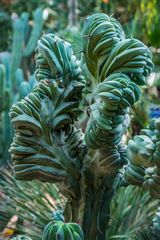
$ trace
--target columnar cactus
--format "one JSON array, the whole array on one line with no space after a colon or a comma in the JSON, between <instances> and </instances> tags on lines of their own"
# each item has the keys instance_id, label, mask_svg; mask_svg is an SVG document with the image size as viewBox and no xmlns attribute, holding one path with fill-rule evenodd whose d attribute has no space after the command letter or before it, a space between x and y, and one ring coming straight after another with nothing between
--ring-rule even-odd
<instances>
[{"instance_id":1,"label":"columnar cactus","mask_svg":"<svg viewBox=\"0 0 160 240\"><path fill-rule=\"evenodd\" d=\"M31 91L35 84L35 79L32 75L28 76L27 82L24 76L24 71L20 68L21 66L22 59L30 56L33 52L36 46L38 39L40 36L42 31L43 23L42 15L43 11L40 7L34 11L34 24L28 42L25 40L29 37L25 35L28 34L29 29L28 14L26 13L22 13L21 17L13 21L13 34L11 54L8 52L4 52L0 53L0 104L1 102L0 109L0 165L5 162L9 159L8 153L8 149L13 135L13 131L11 127L10 120L8 115L11 105L16 102L20 99L25 96Z\"/></svg>"},{"instance_id":2,"label":"columnar cactus","mask_svg":"<svg viewBox=\"0 0 160 240\"><path fill-rule=\"evenodd\" d=\"M4 65L2 64L0 64L0 165L4 162L4 158L7 158L8 154L9 144L10 146L12 134L10 120L8 115L11 104L11 97L10 88L8 85L6 77L6 69Z\"/></svg>"},{"instance_id":3,"label":"columnar cactus","mask_svg":"<svg viewBox=\"0 0 160 240\"><path fill-rule=\"evenodd\" d=\"M68 200L64 213L65 224L60 222L60 232L58 220L54 220L54 224L49 224L50 228L49 233L53 232L53 237L57 236L57 239L70 239L65 230L66 224L77 223L82 227L84 235L73 239L98 240L106 240L105 234L110 218L110 204L116 190L121 185L121 178L118 170L128 163L125 146L122 141L122 136L126 131L129 124L129 109L140 97L141 92L139 85L145 84L148 76L153 68L151 51L143 43L134 38L126 39L121 25L113 18L101 13L92 15L86 19L83 31L83 51L87 67L92 76L92 91L89 109L90 115L86 130L83 134L81 129L77 129L76 121L82 113L80 103L85 82L80 65L73 53L71 45L52 34L44 35L38 42L36 54L36 77L39 82L33 91L26 97L12 106L10 113L11 120L15 130L14 139L10 149L14 167L15 177L20 180L27 180L38 179L42 181L59 183L59 187ZM43 240L50 239L44 230ZM77 228L72 233L77 234Z\"/></svg>"},{"instance_id":4,"label":"columnar cactus","mask_svg":"<svg viewBox=\"0 0 160 240\"><path fill-rule=\"evenodd\" d=\"M14 86L14 90L12 85L11 82L11 74L10 70L8 66L10 62L6 61L5 63L4 58L1 62L4 64L0 64L0 116L0 165L4 164L9 158L8 150L13 136L13 131L12 127L10 123L9 112L11 105L19 100L23 97L25 96L32 90L36 83L35 78L32 77L34 76L30 76L29 81L25 81L23 76L23 72L22 69L17 69L16 72L16 77Z\"/></svg>"},{"instance_id":5,"label":"columnar cactus","mask_svg":"<svg viewBox=\"0 0 160 240\"><path fill-rule=\"evenodd\" d=\"M33 26L30 34L29 36L30 25L28 19L29 18L28 13L25 12L21 14L21 16L13 21L13 34L12 49L11 66L11 70L12 84L14 84L15 80L15 73L17 68L21 67L22 59L28 57L30 57L33 52L35 49L38 40L42 33L43 23L43 17L42 19L43 9L41 8L37 8L34 13Z\"/></svg>"}]
</instances>

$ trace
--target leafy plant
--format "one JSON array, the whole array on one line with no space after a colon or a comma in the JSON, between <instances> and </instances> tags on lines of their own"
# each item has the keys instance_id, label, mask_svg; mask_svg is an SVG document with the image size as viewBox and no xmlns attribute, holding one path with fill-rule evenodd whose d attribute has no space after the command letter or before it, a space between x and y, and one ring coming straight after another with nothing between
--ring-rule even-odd
<instances>
[{"instance_id":1,"label":"leafy plant","mask_svg":"<svg viewBox=\"0 0 160 240\"><path fill-rule=\"evenodd\" d=\"M53 222L44 229L43 238L45 240L52 236L48 232L62 239L72 235L73 239L77 239L78 232L76 228L67 236L71 222L77 223L82 227L85 240L95 239L100 240L106 239L106 230L108 230L110 219L110 205L118 186L131 183L141 185L145 174L143 167L133 167L128 165L125 172L126 180L121 178L119 171L129 160L132 154L126 155L126 148L122 141L122 137L126 131L129 124L129 108L140 98L141 92L139 86L146 84L147 78L151 72L153 67L151 51L140 41L133 38L127 39L119 22L115 19L104 14L94 14L86 19L83 30L83 52L86 65L92 77L92 93L89 106L90 116L84 133L75 127L77 119L83 113L79 106L83 96L82 92L84 88L85 82L80 65L73 53L71 45L53 34L43 35L38 44L36 55L36 77L39 82L34 90L26 97L11 108L10 115L15 131L14 140L10 149L14 166L15 178L28 181L35 179L46 182L59 183L60 190L68 200L64 212L65 223L58 223L57 218L53 217ZM143 149L143 143L138 146ZM79 235L79 240L84 237ZM138 174L132 174L137 170ZM135 162L138 159L136 154Z\"/></svg>"},{"instance_id":2,"label":"leafy plant","mask_svg":"<svg viewBox=\"0 0 160 240\"><path fill-rule=\"evenodd\" d=\"M129 186L125 188L119 188L116 195L113 200L111 206L111 220L109 229L107 235L107 239L124 239L126 240L131 239L135 239L136 232L140 230L145 226L151 222L154 216L158 206L160 200L152 199L149 193L143 191L143 189L139 189L138 187L134 186Z\"/></svg>"},{"instance_id":3,"label":"leafy plant","mask_svg":"<svg viewBox=\"0 0 160 240\"><path fill-rule=\"evenodd\" d=\"M21 235L26 235L30 236L34 240L41 240L42 231L45 226L52 218L53 212L57 210L64 209L65 200L60 193L58 189L55 185L47 183L40 183L39 181L27 182L22 182L18 181L13 177L13 173L9 166L8 170L4 169L0 171L0 203L1 201L0 208L1 215L0 220L0 226L1 226L0 230L3 238L3 230L8 228L12 230L12 235L18 234L17 232ZM7 223L11 217L16 215L19 218L15 226L7 227Z\"/></svg>"}]
</instances>

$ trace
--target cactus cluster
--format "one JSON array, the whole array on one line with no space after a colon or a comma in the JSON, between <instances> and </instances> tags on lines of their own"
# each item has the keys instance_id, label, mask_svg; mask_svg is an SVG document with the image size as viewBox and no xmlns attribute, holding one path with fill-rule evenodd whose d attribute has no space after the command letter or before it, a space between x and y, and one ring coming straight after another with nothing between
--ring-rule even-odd
<instances>
[{"instance_id":1,"label":"cactus cluster","mask_svg":"<svg viewBox=\"0 0 160 240\"><path fill-rule=\"evenodd\" d=\"M127 148L127 155L130 163L127 167L125 174L125 178L128 183L142 187L143 187L148 190L149 190L150 194L153 198L157 198L160 199L160 121L159 117L158 119L152 119L147 129L142 129L140 135L135 136L134 139L129 141Z\"/></svg>"},{"instance_id":2,"label":"cactus cluster","mask_svg":"<svg viewBox=\"0 0 160 240\"><path fill-rule=\"evenodd\" d=\"M72 222L78 222L83 229L84 239L89 240L93 239L102 240L106 239L105 233L110 219L110 203L117 189L120 185L119 169L128 162L125 146L122 141L122 136L126 131L129 124L129 109L140 97L141 92L139 86L145 84L148 76L153 68L151 51L143 43L134 38L126 39L122 28L116 19L101 13L92 15L86 19L83 31L83 48L84 58L89 71L92 75L92 91L89 108L90 116L84 133L76 127L76 121L82 113L80 102L82 98L85 82L80 65L73 53L71 45L52 34L44 35L38 42L36 53L36 77L39 82L34 90L26 97L12 106L10 113L11 121L14 127L15 133L10 150L13 161L14 172L17 179L26 180L38 179L44 181L58 183L61 191L68 199L64 213L65 223L58 221L49 223L43 233L44 240L53 238L57 235L61 239L83 239L78 230L72 231Z\"/></svg>"},{"instance_id":3,"label":"cactus cluster","mask_svg":"<svg viewBox=\"0 0 160 240\"><path fill-rule=\"evenodd\" d=\"M9 158L8 151L11 140L13 135L13 131L11 127L9 116L9 111L12 104L15 103L23 97L27 95L34 87L36 83L36 80L32 72L27 77L28 79L25 78L25 71L23 68L22 63L23 59L27 59L32 54L36 47L37 41L41 34L42 30L43 23L42 14L42 9L38 8L34 13L34 24L32 30L30 28L29 21L28 17L29 17L27 13L22 13L20 18L13 20L13 35L11 53L5 52L0 53L0 100L1 104L0 109L0 137L1 141L0 146L0 164L6 162ZM29 31L31 31L29 41L28 39L29 35ZM27 72L28 75L28 69Z\"/></svg>"}]
</instances>

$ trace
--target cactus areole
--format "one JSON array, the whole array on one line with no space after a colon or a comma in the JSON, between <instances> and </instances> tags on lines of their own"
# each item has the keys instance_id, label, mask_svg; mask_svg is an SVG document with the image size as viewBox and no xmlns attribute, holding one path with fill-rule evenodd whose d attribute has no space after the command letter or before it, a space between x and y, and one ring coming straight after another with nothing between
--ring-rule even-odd
<instances>
[{"instance_id":1,"label":"cactus areole","mask_svg":"<svg viewBox=\"0 0 160 240\"><path fill-rule=\"evenodd\" d=\"M84 22L83 33L83 53L86 65L92 77L92 90L90 104L90 115L85 132L77 128L77 121L80 115L86 110L80 102L84 96L82 92L85 87L86 82L81 69L81 65L73 53L71 45L53 34L43 35L38 42L36 53L36 77L39 82L32 92L21 101L12 106L10 116L15 132L14 138L10 149L16 179L29 181L34 179L54 183L58 183L61 191L68 200L63 214L65 222L55 219L44 229L43 240L50 239L66 239L105 240L110 218L110 205L116 191L121 184L122 178L119 173L120 169L129 162L125 145L121 142L129 124L129 108L139 99L141 94L140 85L144 85L153 68L151 51L139 40L125 37L122 27L117 20L102 13L98 13L88 17ZM131 154L132 149L128 148L129 157Z\"/></svg>"}]
</instances>

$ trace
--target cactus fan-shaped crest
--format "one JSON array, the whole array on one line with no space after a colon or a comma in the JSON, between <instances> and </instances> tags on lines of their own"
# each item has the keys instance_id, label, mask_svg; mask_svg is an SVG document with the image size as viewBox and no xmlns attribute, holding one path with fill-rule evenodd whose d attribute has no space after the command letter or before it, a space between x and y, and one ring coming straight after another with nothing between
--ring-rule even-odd
<instances>
[{"instance_id":1,"label":"cactus fan-shaped crest","mask_svg":"<svg viewBox=\"0 0 160 240\"><path fill-rule=\"evenodd\" d=\"M83 31L83 46L86 63L91 74L93 75L94 79L93 88L97 82L96 89L94 91L91 108L91 114L85 135L86 142L90 147L95 149L107 144L112 145L120 143L123 134L128 126L127 120L128 118L128 107L132 106L139 98L141 92L139 86L145 83L147 77L152 70L153 64L151 59L152 55L150 50L140 41L133 38L129 39L125 39L125 36L121 26L115 19L104 14L94 14L93 16L89 16L86 20Z\"/></svg>"},{"instance_id":2,"label":"cactus fan-shaped crest","mask_svg":"<svg viewBox=\"0 0 160 240\"><path fill-rule=\"evenodd\" d=\"M38 178L43 181L59 181L67 177L67 174L65 170L70 168L69 175L77 179L79 175L78 169L80 168L80 160L75 161L73 150L75 149L80 152L81 144L81 133L78 133L76 129L70 126L81 112L79 109L79 102L81 99L81 93L83 86L83 77L75 56L73 55L71 45L54 36L53 33L49 35L44 35L38 43L36 59L37 63L37 68L36 77L40 81L35 90L17 104L12 106L10 113L11 120L15 128L15 137L10 149L14 163L15 176L19 179L29 180L31 179ZM75 146L71 147L74 142ZM68 149L67 145L71 146Z\"/></svg>"}]
</instances>

